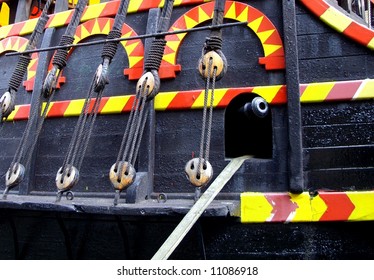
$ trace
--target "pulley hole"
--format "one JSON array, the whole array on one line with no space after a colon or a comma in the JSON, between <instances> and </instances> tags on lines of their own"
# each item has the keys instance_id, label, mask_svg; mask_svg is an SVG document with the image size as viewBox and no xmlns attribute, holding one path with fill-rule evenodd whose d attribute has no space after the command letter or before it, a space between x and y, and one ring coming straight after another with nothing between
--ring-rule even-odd
<instances>
[{"instance_id":1,"label":"pulley hole","mask_svg":"<svg viewBox=\"0 0 374 280\"><path fill-rule=\"evenodd\" d=\"M123 174L127 176L129 175L129 172L127 171Z\"/></svg>"},{"instance_id":2,"label":"pulley hole","mask_svg":"<svg viewBox=\"0 0 374 280\"><path fill-rule=\"evenodd\" d=\"M260 104L259 102L259 107L261 110L265 110L266 108L266 104L262 102Z\"/></svg>"},{"instance_id":3,"label":"pulley hole","mask_svg":"<svg viewBox=\"0 0 374 280\"><path fill-rule=\"evenodd\" d=\"M205 164L203 164L203 170L206 170L207 169L207 165Z\"/></svg>"},{"instance_id":4,"label":"pulley hole","mask_svg":"<svg viewBox=\"0 0 374 280\"><path fill-rule=\"evenodd\" d=\"M68 172L67 177L70 177L71 174L69 173Z\"/></svg>"},{"instance_id":5,"label":"pulley hole","mask_svg":"<svg viewBox=\"0 0 374 280\"><path fill-rule=\"evenodd\" d=\"M117 173L118 169L116 168L115 167L114 172Z\"/></svg>"},{"instance_id":6,"label":"pulley hole","mask_svg":"<svg viewBox=\"0 0 374 280\"><path fill-rule=\"evenodd\" d=\"M190 168L192 169L190 170L194 170L195 166L194 168L194 164L191 164Z\"/></svg>"},{"instance_id":7,"label":"pulley hole","mask_svg":"<svg viewBox=\"0 0 374 280\"><path fill-rule=\"evenodd\" d=\"M60 183L63 184L64 180L62 179L61 178Z\"/></svg>"},{"instance_id":8,"label":"pulley hole","mask_svg":"<svg viewBox=\"0 0 374 280\"><path fill-rule=\"evenodd\" d=\"M203 63L202 68L202 70L206 70L206 67Z\"/></svg>"},{"instance_id":9,"label":"pulley hole","mask_svg":"<svg viewBox=\"0 0 374 280\"><path fill-rule=\"evenodd\" d=\"M121 179L119 178L117 178L117 182L120 183L121 181Z\"/></svg>"}]
</instances>

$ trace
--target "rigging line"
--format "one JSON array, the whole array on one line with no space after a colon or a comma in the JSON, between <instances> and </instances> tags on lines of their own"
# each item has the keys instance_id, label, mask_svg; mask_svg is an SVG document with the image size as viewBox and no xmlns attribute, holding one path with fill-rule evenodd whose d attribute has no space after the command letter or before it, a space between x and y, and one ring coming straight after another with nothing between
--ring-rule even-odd
<instances>
[{"instance_id":1,"label":"rigging line","mask_svg":"<svg viewBox=\"0 0 374 280\"><path fill-rule=\"evenodd\" d=\"M56 202L60 201L63 192L68 191L79 181L79 170L82 164L88 145L89 141L94 125L99 109L100 103L105 86L109 83L108 76L108 69L111 62L116 53L118 46L118 42L112 41L107 41L103 47L101 56L102 58L102 62L98 67L92 80L80 115L74 130L73 136L70 142L67 155L66 156L63 165L58 171L56 177L56 183L58 190ZM113 26L107 37L111 40L113 39L117 39L122 35L121 30L126 17L129 4L129 0L121 0L114 22ZM95 99L91 98L95 95Z\"/></svg>"},{"instance_id":2,"label":"rigging line","mask_svg":"<svg viewBox=\"0 0 374 280\"><path fill-rule=\"evenodd\" d=\"M14 109L15 105L15 96L22 82L23 78L27 71L29 64L31 60L31 53L27 54L19 55L18 61L10 79L8 85L8 90L4 93L0 99L3 105L0 109L2 111L2 115L0 121L2 122L11 114ZM37 22L36 26L31 35L26 46L26 51L34 51L37 45L44 30L46 24L49 18L48 14L48 10L53 0L48 0L44 7L42 12Z\"/></svg>"},{"instance_id":3,"label":"rigging line","mask_svg":"<svg viewBox=\"0 0 374 280\"><path fill-rule=\"evenodd\" d=\"M56 46L36 49L34 50L29 50L21 52L16 52L6 53L5 56L14 56L26 54L42 52L61 49L66 48L74 48L94 45L103 44L111 42L118 42L135 40L140 39L144 39L161 36L174 35L178 34L195 32L207 30L211 30L219 28L226 28L243 25L248 25L248 20L243 22L225 23L216 25L216 26L211 25L209 26L197 27L186 29L156 33L147 34L113 39L109 39L99 40L88 42L83 43L71 44L63 46Z\"/></svg>"},{"instance_id":4,"label":"rigging line","mask_svg":"<svg viewBox=\"0 0 374 280\"><path fill-rule=\"evenodd\" d=\"M42 108L43 96L45 94L45 82L37 99L30 112L30 117L26 125L24 132L20 141L12 162L8 170L6 184L7 188L14 187L18 185L23 179L24 173L20 172L17 176L17 170L20 168L24 169L29 167L33 153L40 135L47 111L55 91L55 87L51 84L48 85L52 88L47 92L47 102L43 110ZM66 36L68 37L73 35L78 25L82 14L88 0L80 0L74 13L72 19L68 26L67 30L60 41L60 43L66 41ZM66 64L67 49L59 49L54 57L53 62L54 70L57 66L60 71ZM33 139L30 142L31 132L31 128L36 127ZM61 72L59 71L55 77L56 72L53 73L54 78L58 79L58 77ZM31 39L31 45L35 44L36 38ZM45 79L48 81L48 75L52 72L50 71ZM57 62L58 62L56 67L56 58L58 56Z\"/></svg>"}]
</instances>

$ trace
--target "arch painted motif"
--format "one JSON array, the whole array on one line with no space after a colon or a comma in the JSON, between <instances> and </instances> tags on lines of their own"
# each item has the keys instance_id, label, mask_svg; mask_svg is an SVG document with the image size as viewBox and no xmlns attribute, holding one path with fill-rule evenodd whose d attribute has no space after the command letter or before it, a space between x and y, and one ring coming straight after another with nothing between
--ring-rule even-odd
<instances>
[{"instance_id":1,"label":"arch painted motif","mask_svg":"<svg viewBox=\"0 0 374 280\"><path fill-rule=\"evenodd\" d=\"M140 78L142 74L143 70L144 56L144 47L142 42L140 39L136 39L137 40L121 41L120 43L126 51L128 58L129 64L129 68L124 70L124 75L128 75L129 80L136 80ZM114 22L114 18L99 18L97 19L90 20L78 26L74 38L73 44L77 44L82 40L94 35L102 34L107 35L112 28ZM121 38L125 38L135 36L137 36L137 34L131 27L124 23L122 30L122 34Z\"/></svg>"},{"instance_id":2,"label":"arch painted motif","mask_svg":"<svg viewBox=\"0 0 374 280\"><path fill-rule=\"evenodd\" d=\"M321 0L298 0L302 3L313 13L326 24L340 33L365 46L374 51L374 30L370 29L366 26L362 24L358 23L344 13L325 1Z\"/></svg>"},{"instance_id":3,"label":"arch painted motif","mask_svg":"<svg viewBox=\"0 0 374 280\"><path fill-rule=\"evenodd\" d=\"M268 70L285 69L284 50L282 40L276 28L270 20L260 11L249 5L243 3L232 1L226 1L224 17L228 19L239 21L248 21L248 27L254 32L261 42L264 53L264 57L259 58L259 63L266 66L264 67ZM160 71L160 77L167 78L171 78L175 77L175 73L181 71L181 66L176 64L178 50L183 40L187 33L183 33L175 35L170 35L166 37L167 43ZM209 2L193 8L183 15L171 26L170 31L174 31L183 29L192 28L200 24L213 18L214 8L214 2Z\"/></svg>"},{"instance_id":4,"label":"arch painted motif","mask_svg":"<svg viewBox=\"0 0 374 280\"><path fill-rule=\"evenodd\" d=\"M3 40L0 41L0 55L6 52L10 51L21 52L25 50L28 42L28 40L22 37L14 36L3 39ZM23 83L24 86L27 91L32 91L34 83L36 72L38 61L38 55L39 54L35 53L31 55L31 60L28 67L27 74L27 79Z\"/></svg>"}]
</instances>

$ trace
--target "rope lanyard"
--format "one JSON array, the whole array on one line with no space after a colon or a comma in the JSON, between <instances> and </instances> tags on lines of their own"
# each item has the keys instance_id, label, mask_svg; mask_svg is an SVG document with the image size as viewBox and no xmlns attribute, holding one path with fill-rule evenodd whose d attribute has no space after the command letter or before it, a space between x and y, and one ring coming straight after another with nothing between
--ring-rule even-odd
<instances>
[{"instance_id":1,"label":"rope lanyard","mask_svg":"<svg viewBox=\"0 0 374 280\"><path fill-rule=\"evenodd\" d=\"M27 53L19 56L17 64L15 69L10 79L8 86L8 90L4 93L0 99L0 123L4 122L14 109L15 103L15 96L22 82L23 78L27 71L28 66L31 60L31 53ZM26 47L26 51L34 50L39 43L44 30L46 24L49 18L48 13L49 8L53 0L48 0L44 7L42 12L38 20L35 28L30 37Z\"/></svg>"},{"instance_id":2,"label":"rope lanyard","mask_svg":"<svg viewBox=\"0 0 374 280\"><path fill-rule=\"evenodd\" d=\"M185 172L189 180L194 186L198 187L197 192L200 193L200 188L209 183L213 175L213 169L209 161L210 144L213 115L214 93L216 81L223 77L227 70L227 62L225 57L221 50L222 48L222 33L220 28L212 30L209 37L206 40L202 51L202 55L198 63L198 67L200 74L205 81L204 103L203 112L199 156L188 161L185 167ZM212 25L215 26L223 24L225 0L216 0Z\"/></svg>"},{"instance_id":3,"label":"rope lanyard","mask_svg":"<svg viewBox=\"0 0 374 280\"><path fill-rule=\"evenodd\" d=\"M42 91L37 101L31 109L30 116L12 162L6 174L6 187L3 196L5 199L9 190L15 187L23 180L26 169L29 165L40 134L42 129L45 118L51 101L56 90L56 85L62 69L66 66L67 58L70 48L60 49L55 53L52 62L53 68L48 73L43 85ZM60 45L66 45L71 44L74 40L74 35L79 23L84 10L89 0L79 0L71 20L64 34L60 40ZM41 105L43 101L43 97L47 99L46 105L43 110ZM36 127L35 135L31 136L31 127Z\"/></svg>"},{"instance_id":4,"label":"rope lanyard","mask_svg":"<svg viewBox=\"0 0 374 280\"><path fill-rule=\"evenodd\" d=\"M119 41L109 41L104 44L102 54L102 63L99 65L89 87L81 113L77 121L70 144L69 145L67 154L62 165L58 171L56 177L56 184L58 191L56 199L56 202L59 202L64 192L67 192L67 198L72 199L73 197L70 191L79 180L79 171L83 162L84 157L97 115L105 86L109 83L108 74L109 66L116 53L118 47ZM125 20L130 0L121 0L114 22L112 29L108 34L107 39L116 39L120 38L122 34L121 30Z\"/></svg>"},{"instance_id":5,"label":"rope lanyard","mask_svg":"<svg viewBox=\"0 0 374 280\"><path fill-rule=\"evenodd\" d=\"M117 206L120 192L128 187L134 182L136 175L136 171L134 167L136 162L145 126L151 105L150 101L158 94L160 87L160 80L158 72L164 52L166 44L165 35L161 35L155 37L151 44L149 52L145 59L143 75L139 80L137 84L135 97L118 154L117 159L110 169L109 174L109 178L116 192L114 202ZM157 30L156 34L160 34L166 32L169 28L171 15L172 13L174 0L167 0L162 10L157 26Z\"/></svg>"}]
</instances>

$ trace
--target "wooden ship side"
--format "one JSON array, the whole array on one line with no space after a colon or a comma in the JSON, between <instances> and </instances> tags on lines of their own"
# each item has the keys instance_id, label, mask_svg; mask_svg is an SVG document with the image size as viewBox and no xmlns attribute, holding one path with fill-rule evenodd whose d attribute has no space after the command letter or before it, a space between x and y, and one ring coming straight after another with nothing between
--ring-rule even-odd
<instances>
[{"instance_id":1,"label":"wooden ship side","mask_svg":"<svg viewBox=\"0 0 374 280\"><path fill-rule=\"evenodd\" d=\"M228 63L227 73L216 83L210 157L214 172L213 180L218 176L231 159L248 154L252 155L229 181L171 257L177 259L373 259L372 222L374 217L372 180L374 155L373 142L373 30L332 2L320 0L304 1L255 0L251 1L226 1L224 23L248 21L247 25L223 28L223 51ZM79 183L73 189L75 199L56 202L56 173L63 161L89 86L101 58L102 45L94 45L72 48L59 81L59 87L53 100L24 180L0 202L1 259L150 259L194 203L195 189L188 181L184 173L185 163L199 153L204 87L204 81L197 70L197 65L208 30L203 31L169 35L160 69L161 87L152 104L137 161L137 181L121 194L119 205L113 206L114 191L108 179L109 168L115 162L130 111L137 82L143 72L144 59L152 38L122 41L112 61L109 78L80 173ZM0 130L0 173L5 175L13 158L27 123L31 109L38 97L53 55L52 51L33 54L30 66L16 97L16 107ZM4 54L23 50L38 19L32 19L0 27L0 91L5 92L18 57ZM87 43L106 38L113 24L119 1L110 1L87 6L74 38L74 43ZM181 1L175 1L170 31L208 26L213 16L214 1ZM130 1L129 12L122 30L122 37L131 37L152 32L158 17L161 1ZM57 11L48 21L40 47L56 47L74 10ZM256 97L262 97L269 106L269 114L263 118L245 116L240 109Z\"/></svg>"}]
</instances>

